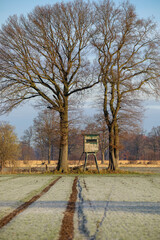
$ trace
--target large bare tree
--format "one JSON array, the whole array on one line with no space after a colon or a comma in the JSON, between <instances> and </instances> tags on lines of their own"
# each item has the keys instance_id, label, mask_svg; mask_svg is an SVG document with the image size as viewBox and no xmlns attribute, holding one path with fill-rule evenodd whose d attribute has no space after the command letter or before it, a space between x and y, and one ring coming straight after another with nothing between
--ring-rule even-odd
<instances>
[{"instance_id":1,"label":"large bare tree","mask_svg":"<svg viewBox=\"0 0 160 240\"><path fill-rule=\"evenodd\" d=\"M159 38L155 31L155 25L151 19L144 20L137 17L134 7L128 2L124 2L117 6L111 0L105 0L99 3L95 3L95 31L93 34L93 38L92 43L96 50L99 67L99 78L104 92L103 97L103 110L109 133L109 170L115 170L118 168L119 152L119 127L121 112L123 112L123 108L127 103L128 99L134 98L137 91L143 90L150 91L151 88L158 86L160 74L158 63L160 60Z\"/></svg>"},{"instance_id":2,"label":"large bare tree","mask_svg":"<svg viewBox=\"0 0 160 240\"><path fill-rule=\"evenodd\" d=\"M76 0L71 2L56 4L52 6L48 5L43 7L36 7L35 10L26 17L22 16L18 19L17 16L10 17L0 32L0 74L1 108L4 112L8 112L25 100L41 97L48 102L48 107L59 112L60 116L60 129L61 133L60 148L58 166L58 170L62 171L67 171L68 146L68 104L69 98L72 94L91 87L95 84L95 80L93 76L88 59L88 55L90 38L90 31L92 28L92 9L90 4L82 0Z\"/></svg>"}]
</instances>

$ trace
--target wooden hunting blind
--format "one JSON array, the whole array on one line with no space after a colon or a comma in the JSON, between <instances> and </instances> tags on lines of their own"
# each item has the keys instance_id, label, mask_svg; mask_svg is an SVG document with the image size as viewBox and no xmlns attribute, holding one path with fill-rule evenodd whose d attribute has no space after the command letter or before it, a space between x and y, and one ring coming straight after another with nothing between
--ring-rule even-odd
<instances>
[{"instance_id":1,"label":"wooden hunting blind","mask_svg":"<svg viewBox=\"0 0 160 240\"><path fill-rule=\"evenodd\" d=\"M97 153L99 150L99 135L97 134L88 134L84 135L84 152L87 153Z\"/></svg>"},{"instance_id":2,"label":"wooden hunting blind","mask_svg":"<svg viewBox=\"0 0 160 240\"><path fill-rule=\"evenodd\" d=\"M84 149L85 157L84 171L86 167L87 158L88 160L88 155L93 154L95 158L95 161L98 172L99 170L97 160L96 154L99 150L99 135L97 134L84 134L83 149Z\"/></svg>"}]
</instances>

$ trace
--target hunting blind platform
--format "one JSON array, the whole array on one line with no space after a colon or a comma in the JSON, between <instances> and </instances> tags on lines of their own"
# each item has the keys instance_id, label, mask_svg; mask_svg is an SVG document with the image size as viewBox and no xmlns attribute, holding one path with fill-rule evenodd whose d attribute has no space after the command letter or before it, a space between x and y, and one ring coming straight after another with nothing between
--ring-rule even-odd
<instances>
[{"instance_id":1,"label":"hunting blind platform","mask_svg":"<svg viewBox=\"0 0 160 240\"><path fill-rule=\"evenodd\" d=\"M99 169L96 155L99 150L99 135L97 134L84 134L83 149L84 154L85 152L85 159L84 170L86 169L86 165L87 161L89 155L94 155L95 159L96 166L99 173Z\"/></svg>"}]
</instances>

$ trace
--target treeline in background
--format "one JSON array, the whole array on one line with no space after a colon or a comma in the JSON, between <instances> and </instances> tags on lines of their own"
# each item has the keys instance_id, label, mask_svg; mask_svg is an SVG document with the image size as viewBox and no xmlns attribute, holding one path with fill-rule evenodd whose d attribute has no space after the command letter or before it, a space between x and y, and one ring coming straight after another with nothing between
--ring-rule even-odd
<instances>
[{"instance_id":1,"label":"treeline in background","mask_svg":"<svg viewBox=\"0 0 160 240\"><path fill-rule=\"evenodd\" d=\"M59 118L55 111L47 110L42 110L34 120L32 126L25 130L23 135L19 140L15 133L14 127L9 124L4 122L0 124L0 153L1 165L4 164L6 160L11 160L13 161L18 159L23 160L48 160L48 164L52 160L58 160L60 138L59 123ZM149 133L145 133L138 124L134 129L128 127L124 128L120 131L121 139L119 147L120 155L120 160L160 160L160 126L153 127ZM108 130L102 115L97 114L92 117L82 116L81 114L76 116L73 120L69 122L69 160L80 160L84 158L83 151L83 135L86 134L95 133L100 135L100 143L98 156L98 160L104 161L109 159L108 148L109 144L108 139ZM81 118L83 118L83 124L81 124Z\"/></svg>"}]
</instances>

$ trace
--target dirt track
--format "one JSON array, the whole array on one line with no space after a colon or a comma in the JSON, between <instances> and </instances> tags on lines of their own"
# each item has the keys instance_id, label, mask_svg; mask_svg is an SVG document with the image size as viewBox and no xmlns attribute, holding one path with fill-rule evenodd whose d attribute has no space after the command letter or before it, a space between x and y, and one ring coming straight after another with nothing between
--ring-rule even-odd
<instances>
[{"instance_id":1,"label":"dirt track","mask_svg":"<svg viewBox=\"0 0 160 240\"><path fill-rule=\"evenodd\" d=\"M64 213L64 217L62 222L61 229L59 235L60 235L59 240L72 240L74 237L74 221L73 221L75 209L76 207L77 194L77 190L76 186L77 186L78 177L75 177L72 188L72 192L69 199L66 210ZM7 224L15 217L26 209L33 203L37 200L43 195L47 192L49 191L49 189L62 177L58 177L57 179L52 182L44 189L43 189L41 193L31 198L31 199L20 206L12 212L0 220L0 228L1 228Z\"/></svg>"},{"instance_id":2,"label":"dirt track","mask_svg":"<svg viewBox=\"0 0 160 240\"><path fill-rule=\"evenodd\" d=\"M72 240L74 236L74 221L73 221L75 209L76 208L77 192L78 194L77 190L76 186L77 186L78 177L77 176L74 180L72 188L72 193L71 193L69 201L65 212L64 215L60 232L60 236L59 240Z\"/></svg>"},{"instance_id":3,"label":"dirt track","mask_svg":"<svg viewBox=\"0 0 160 240\"><path fill-rule=\"evenodd\" d=\"M62 177L58 177L57 179L52 182L44 189L43 189L41 193L31 198L31 199L20 206L12 212L0 220L0 228L1 228L7 224L16 216L22 212L27 208L34 202L39 199L42 195L49 191L49 189Z\"/></svg>"}]
</instances>

